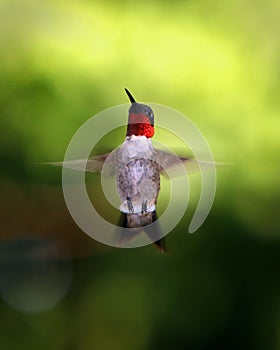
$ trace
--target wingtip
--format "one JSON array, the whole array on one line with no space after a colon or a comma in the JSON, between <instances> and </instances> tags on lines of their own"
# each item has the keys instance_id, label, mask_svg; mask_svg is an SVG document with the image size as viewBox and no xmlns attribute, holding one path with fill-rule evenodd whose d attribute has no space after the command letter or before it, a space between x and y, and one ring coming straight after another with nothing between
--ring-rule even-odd
<instances>
[{"instance_id":1,"label":"wingtip","mask_svg":"<svg viewBox=\"0 0 280 350\"><path fill-rule=\"evenodd\" d=\"M63 166L63 162L41 162L36 164L41 165L46 165L59 166Z\"/></svg>"}]
</instances>

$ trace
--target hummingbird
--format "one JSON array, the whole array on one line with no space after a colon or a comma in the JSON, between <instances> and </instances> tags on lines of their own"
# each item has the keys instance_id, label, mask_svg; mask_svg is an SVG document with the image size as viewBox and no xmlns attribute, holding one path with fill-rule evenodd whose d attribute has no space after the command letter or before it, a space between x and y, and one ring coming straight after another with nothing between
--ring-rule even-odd
<instances>
[{"instance_id":1,"label":"hummingbird","mask_svg":"<svg viewBox=\"0 0 280 350\"><path fill-rule=\"evenodd\" d=\"M48 164L61 166L72 169L90 172L101 172L105 164L113 169L115 175L116 187L121 203L120 208L121 216L119 222L119 226L126 228L131 229L131 237L122 237L122 239L132 239L137 232L143 231L147 233L152 241L162 254L166 252L164 239L161 236L160 226L157 220L156 206L160 188L161 175L164 175L166 169L177 165L182 162L187 165L187 170L196 172L201 170L201 164L209 167L208 163L198 162L194 159L185 157L181 157L155 148L152 143L152 139L155 133L154 112L150 106L137 102L128 89L124 89L130 101L131 105L128 112L128 118L125 139L119 147L111 152L104 154L91 157L87 160L85 170L82 165L85 160L78 160L59 162L53 162ZM152 224L155 223L152 235L145 230L145 226Z\"/></svg>"},{"instance_id":2,"label":"hummingbird","mask_svg":"<svg viewBox=\"0 0 280 350\"><path fill-rule=\"evenodd\" d=\"M138 103L127 89L125 89L131 103L128 113L128 122L125 140L119 149L117 154L116 171L116 184L121 203L120 209L121 213L120 226L127 228L143 228L147 225L151 224L157 220L156 205L160 189L160 181L161 167L157 160L157 152L150 139L154 136L154 114L152 109L147 105ZM160 234L160 230L159 225L155 225L154 234L152 238L155 244L161 252L165 252L164 240L159 238Z\"/></svg>"}]
</instances>

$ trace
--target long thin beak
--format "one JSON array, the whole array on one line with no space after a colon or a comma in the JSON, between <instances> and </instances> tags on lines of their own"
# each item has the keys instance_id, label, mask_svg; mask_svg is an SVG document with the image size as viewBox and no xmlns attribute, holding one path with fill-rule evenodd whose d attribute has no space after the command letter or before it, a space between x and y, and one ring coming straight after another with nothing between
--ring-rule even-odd
<instances>
[{"instance_id":1,"label":"long thin beak","mask_svg":"<svg viewBox=\"0 0 280 350\"><path fill-rule=\"evenodd\" d=\"M132 95L131 94L128 89L125 88L125 90L128 96L131 103L135 103L136 102Z\"/></svg>"}]
</instances>

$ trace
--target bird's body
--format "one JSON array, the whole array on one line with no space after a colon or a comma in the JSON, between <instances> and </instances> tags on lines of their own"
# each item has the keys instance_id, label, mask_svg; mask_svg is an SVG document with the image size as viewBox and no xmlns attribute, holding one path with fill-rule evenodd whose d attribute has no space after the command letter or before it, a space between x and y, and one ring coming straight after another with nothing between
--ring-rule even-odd
<instances>
[{"instance_id":1,"label":"bird's body","mask_svg":"<svg viewBox=\"0 0 280 350\"><path fill-rule=\"evenodd\" d=\"M137 213L152 212L154 211L160 187L160 166L155 160L155 156L156 152L152 145L151 140L145 136L128 136L122 145L118 150L118 159L116 171L116 180L117 188L121 201L120 210L124 213Z\"/></svg>"},{"instance_id":2,"label":"bird's body","mask_svg":"<svg viewBox=\"0 0 280 350\"><path fill-rule=\"evenodd\" d=\"M154 149L150 139L145 136L137 136L133 135L127 137L117 152L116 181L117 190L121 201L120 209L122 213L121 220L121 226L128 228L135 229L143 228L147 225L152 224L156 219L156 204L160 188L160 165L155 161L156 155L156 150ZM160 237L159 227L156 226L153 239L162 252L164 250L163 241ZM131 231L131 236L126 234L125 238L128 239L134 237Z\"/></svg>"}]
</instances>

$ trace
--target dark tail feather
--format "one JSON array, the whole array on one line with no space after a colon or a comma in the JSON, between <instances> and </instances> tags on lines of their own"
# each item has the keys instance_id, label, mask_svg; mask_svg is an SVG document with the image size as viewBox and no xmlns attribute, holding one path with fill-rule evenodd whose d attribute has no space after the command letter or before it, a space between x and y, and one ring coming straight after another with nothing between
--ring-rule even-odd
<instances>
[{"instance_id":1,"label":"dark tail feather","mask_svg":"<svg viewBox=\"0 0 280 350\"><path fill-rule=\"evenodd\" d=\"M159 249L160 253L166 253L165 240L162 238L154 242L154 245Z\"/></svg>"},{"instance_id":2,"label":"dark tail feather","mask_svg":"<svg viewBox=\"0 0 280 350\"><path fill-rule=\"evenodd\" d=\"M122 212L121 213L118 223L118 225L116 226L127 228L127 214L126 214Z\"/></svg>"},{"instance_id":3,"label":"dark tail feather","mask_svg":"<svg viewBox=\"0 0 280 350\"><path fill-rule=\"evenodd\" d=\"M164 238L160 238L161 231L160 226L157 220L157 215L155 211L150 213L132 213L130 214L122 213L119 221L118 226L126 228L133 228L134 232L127 237L122 236L121 239L122 241L126 240L131 239L138 234L143 230L149 237L154 243L161 253L165 253L166 251L164 242ZM150 224L156 222L155 227L152 233L148 230L145 230L145 226ZM134 230L138 228L140 230Z\"/></svg>"},{"instance_id":4,"label":"dark tail feather","mask_svg":"<svg viewBox=\"0 0 280 350\"><path fill-rule=\"evenodd\" d=\"M162 238L154 241L154 243L161 253L165 253L166 251L165 244L165 240ZM153 213L152 211L152 222L156 222L156 229L155 227L156 235L154 236L159 236L161 232L160 226L157 220L157 215L155 210ZM154 237L149 237L153 240ZM150 236L149 233L148 235Z\"/></svg>"}]
</instances>

